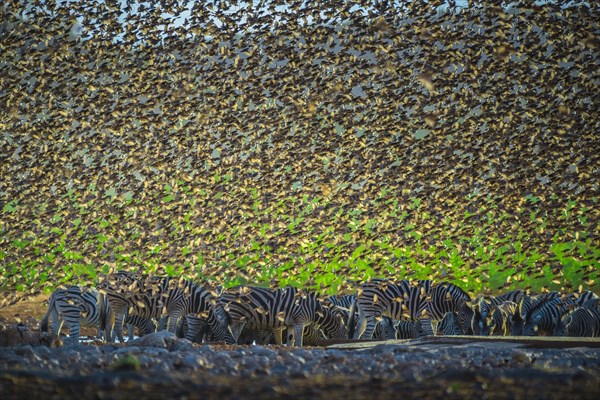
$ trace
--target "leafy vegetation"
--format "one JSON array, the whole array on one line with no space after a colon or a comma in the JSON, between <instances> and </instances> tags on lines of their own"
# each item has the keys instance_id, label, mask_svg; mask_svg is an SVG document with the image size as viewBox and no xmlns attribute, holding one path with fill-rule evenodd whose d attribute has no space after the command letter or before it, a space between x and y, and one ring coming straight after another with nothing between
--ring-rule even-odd
<instances>
[{"instance_id":1,"label":"leafy vegetation","mask_svg":"<svg viewBox=\"0 0 600 400\"><path fill-rule=\"evenodd\" d=\"M112 269L131 269L199 279L224 286L245 283L310 287L325 293L353 290L359 282L375 277L424 278L450 281L474 292L526 287L536 290L598 289L600 265L598 177L600 173L598 138L598 9L574 2L561 8L552 3L516 8L473 7L445 12L419 5L410 9L357 9L346 3L322 1L319 7L275 7L277 2L266 2L269 13L258 18L257 7L238 8L231 14L231 4L197 2L183 27L163 22L184 12L177 2L131 11L78 2L47 7L41 1L28 8L19 1L10 1L2 7L2 98L5 112L0 114L0 217L0 283L2 290L32 293L77 281L90 284Z\"/></svg>"}]
</instances>

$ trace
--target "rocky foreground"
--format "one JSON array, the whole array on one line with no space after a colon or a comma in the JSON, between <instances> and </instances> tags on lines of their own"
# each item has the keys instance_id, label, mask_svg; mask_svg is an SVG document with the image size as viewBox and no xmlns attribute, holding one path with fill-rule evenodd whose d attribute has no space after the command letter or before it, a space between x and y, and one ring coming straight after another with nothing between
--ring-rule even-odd
<instances>
[{"instance_id":1,"label":"rocky foreground","mask_svg":"<svg viewBox=\"0 0 600 400\"><path fill-rule=\"evenodd\" d=\"M164 331L123 344L59 346L57 340L49 340L43 345L13 345L0 348L0 390L3 399L24 398L130 399L134 396L145 398L291 398L430 398L591 399L600 397L600 343L596 341L566 343L567 348L555 348L556 342L523 343L490 341L465 343L455 339L436 338L426 341L369 343L347 348L296 348L247 346L196 345ZM3 345L8 345L6 329L2 333Z\"/></svg>"}]
</instances>

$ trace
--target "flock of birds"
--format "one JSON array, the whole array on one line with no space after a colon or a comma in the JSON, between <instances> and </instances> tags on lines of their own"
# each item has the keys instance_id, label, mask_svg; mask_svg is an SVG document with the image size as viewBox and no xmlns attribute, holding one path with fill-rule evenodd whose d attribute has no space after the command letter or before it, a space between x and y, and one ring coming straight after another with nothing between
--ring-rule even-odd
<instances>
[{"instance_id":1,"label":"flock of birds","mask_svg":"<svg viewBox=\"0 0 600 400\"><path fill-rule=\"evenodd\" d=\"M290 287L275 289L253 286L239 286L225 289L211 290L199 283L181 279L141 275L131 272L121 271L107 276L93 289L80 286L70 286L56 290L50 298L48 310L40 325L42 331L48 331L50 319L53 333L57 336L65 322L69 328L71 340L78 342L81 325L97 327L101 338L107 341L124 340L123 331L126 327L131 340L136 332L142 335L166 329L190 340L223 342L227 344L258 344L323 345L333 340L356 339L412 339L435 335L492 335L533 336L542 335L600 337L600 297L589 291L567 293L551 292L536 294L515 290L498 295L472 298L458 286L444 282L373 279L358 287L356 294L320 298L313 293Z\"/></svg>"},{"instance_id":2,"label":"flock of birds","mask_svg":"<svg viewBox=\"0 0 600 400\"><path fill-rule=\"evenodd\" d=\"M595 2L495 2L493 7L475 2L438 12L434 6L444 2L297 1L231 2L227 1L59 2L10 0L3 3L0 30L2 38L0 140L0 188L5 226L0 244L6 265L51 265L46 275L24 280L9 268L0 272L11 288L22 285L31 290L42 280L49 286L73 272L61 266L80 260L87 265L149 260L164 265L198 265L202 256L208 266L204 272L223 282L233 271L218 266L231 254L238 259L254 251L250 244L260 237L261 258L269 256L275 264L294 260L305 239L327 233L340 252L320 252L313 257L324 263L350 255L357 244L388 234L396 247L414 242L397 217L387 203L420 197L431 218L410 220L430 245L438 246L441 222L450 215L456 218L485 206L486 194L509 216L490 223L490 238L519 226L532 248L549 248L555 234L565 236L555 218L570 199L587 207L597 189L598 72L598 10ZM535 206L551 220L541 234L528 219L514 213L529 192L541 199ZM288 206L289 221L276 220L278 202L302 197L327 199L329 207L320 207L306 216L300 207ZM348 216L350 210L363 210L354 233ZM453 220L449 234L459 236L460 221ZM56 251L65 235L70 252ZM296 230L287 231L288 224L304 217ZM188 12L180 26L173 21ZM378 223L365 229L370 217ZM247 273L250 283L257 271Z\"/></svg>"}]
</instances>

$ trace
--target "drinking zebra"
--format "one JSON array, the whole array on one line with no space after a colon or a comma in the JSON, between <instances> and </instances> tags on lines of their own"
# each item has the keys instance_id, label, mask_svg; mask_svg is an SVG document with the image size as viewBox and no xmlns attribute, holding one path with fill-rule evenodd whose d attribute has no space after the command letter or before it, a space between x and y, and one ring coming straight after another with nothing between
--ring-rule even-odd
<instances>
[{"instance_id":1,"label":"drinking zebra","mask_svg":"<svg viewBox=\"0 0 600 400\"><path fill-rule=\"evenodd\" d=\"M523 335L528 336L552 335L559 324L564 315L568 313L571 309L581 306L587 302L598 296L591 292L583 292L580 294L573 293L566 296L559 296L548 299L550 300L541 301L529 310L523 328Z\"/></svg>"},{"instance_id":2,"label":"drinking zebra","mask_svg":"<svg viewBox=\"0 0 600 400\"><path fill-rule=\"evenodd\" d=\"M523 334L525 322L529 317L530 311L546 301L550 301L560 296L560 292L552 291L554 292L543 293L531 296L527 295L523 296L521 300L517 302L518 306L518 314L520 318L518 321L514 321L512 329L513 334L518 336Z\"/></svg>"},{"instance_id":3,"label":"drinking zebra","mask_svg":"<svg viewBox=\"0 0 600 400\"><path fill-rule=\"evenodd\" d=\"M231 319L233 336L237 343L244 326L254 330L267 329L273 331L276 344L281 345L283 341L283 330L288 331L287 340L293 335L293 345L302 347L304 328L316 321L318 312L322 312L322 306L313 294L304 293L293 287L289 287L273 290L267 288L246 286L239 286L224 291L219 298Z\"/></svg>"},{"instance_id":4,"label":"drinking zebra","mask_svg":"<svg viewBox=\"0 0 600 400\"><path fill-rule=\"evenodd\" d=\"M457 313L453 311L448 311L436 325L436 335L450 336L463 335L463 331L459 321L459 317Z\"/></svg>"},{"instance_id":5,"label":"drinking zebra","mask_svg":"<svg viewBox=\"0 0 600 400\"><path fill-rule=\"evenodd\" d=\"M354 312L356 305L356 295L352 294L347 294L345 295L335 295L328 297L326 301L336 307L343 315L347 330L349 339L353 337L356 326L355 312Z\"/></svg>"},{"instance_id":6,"label":"drinking zebra","mask_svg":"<svg viewBox=\"0 0 600 400\"><path fill-rule=\"evenodd\" d=\"M377 324L384 317L400 320L420 321L423 328L428 335L433 334L431 319L441 320L448 311L459 311L462 302L469 300L469 296L460 288L450 283L433 284L431 280L421 280L412 282L405 280L395 283L380 279L375 279L362 285L356 300L356 307L358 314L358 320L357 329L354 334L354 338L372 338Z\"/></svg>"},{"instance_id":7,"label":"drinking zebra","mask_svg":"<svg viewBox=\"0 0 600 400\"><path fill-rule=\"evenodd\" d=\"M99 284L99 288L106 294L115 314L116 327L119 338L122 342L122 328L125 317L130 314L159 320L159 329L167 329L172 332L176 332L178 320L185 317L188 326L186 338L192 341L207 323L216 341L222 341L228 344L234 343L229 326L228 316L216 297L200 284L182 279L178 280L165 277L157 277L139 276L130 272L122 271L108 276L104 281Z\"/></svg>"},{"instance_id":8,"label":"drinking zebra","mask_svg":"<svg viewBox=\"0 0 600 400\"><path fill-rule=\"evenodd\" d=\"M164 329L165 321L163 315L164 298L157 294L161 291L149 286L150 281L148 277L138 276L131 272L125 271L121 271L114 274L109 275L97 285L98 290L105 295L114 314L114 328L115 336L120 342L124 342L123 331L124 326L127 319L134 316L144 319L155 320L160 320L158 329Z\"/></svg>"},{"instance_id":9,"label":"drinking zebra","mask_svg":"<svg viewBox=\"0 0 600 400\"><path fill-rule=\"evenodd\" d=\"M43 332L48 332L49 318L52 323L52 334L59 335L63 325L66 321L69 331L69 337L72 343L79 343L80 329L81 326L90 327L94 327L98 329L98 337L107 341L111 341L110 322L110 312L109 305L105 297L96 290L80 286L69 286L63 289L57 289L51 295L48 302L48 309L41 321L39 329Z\"/></svg>"},{"instance_id":10,"label":"drinking zebra","mask_svg":"<svg viewBox=\"0 0 600 400\"><path fill-rule=\"evenodd\" d=\"M372 338L378 340L394 339L398 338L405 339L415 338L422 330L420 324L417 329L416 324L405 324L397 320L393 320L387 317L383 317L376 326ZM340 310L344 314L344 318L347 322L348 337L353 337L356 327L357 322L355 317L356 295L343 295L341 296L330 296L327 300Z\"/></svg>"},{"instance_id":11,"label":"drinking zebra","mask_svg":"<svg viewBox=\"0 0 600 400\"><path fill-rule=\"evenodd\" d=\"M314 323L306 326L303 335L303 344L311 346L319 346L324 344L324 340L337 339L348 339L348 330L345 323L349 313L344 309L332 304L328 299L321 303L321 310L316 312Z\"/></svg>"},{"instance_id":12,"label":"drinking zebra","mask_svg":"<svg viewBox=\"0 0 600 400\"><path fill-rule=\"evenodd\" d=\"M493 307L490 321L487 327L490 335L499 336L515 335L515 326L520 323L521 318L518 311L518 304L512 301L504 301L504 302Z\"/></svg>"},{"instance_id":13,"label":"drinking zebra","mask_svg":"<svg viewBox=\"0 0 600 400\"><path fill-rule=\"evenodd\" d=\"M521 290L513 290L497 296L483 296L474 300L474 312L472 324L473 330L473 334L488 336L490 335L490 324L493 323L492 316L496 307L506 302L511 302L517 304L521 303L527 296L525 291ZM513 313L516 324L521 313Z\"/></svg>"},{"instance_id":14,"label":"drinking zebra","mask_svg":"<svg viewBox=\"0 0 600 400\"><path fill-rule=\"evenodd\" d=\"M399 339L412 339L423 338L427 336L427 334L423 328L421 321L397 320L393 322L394 334L394 338ZM373 337L377 339L377 327Z\"/></svg>"},{"instance_id":15,"label":"drinking zebra","mask_svg":"<svg viewBox=\"0 0 600 400\"><path fill-rule=\"evenodd\" d=\"M581 306L567 313L560 321L554 332L554 336L587 337L600 337L600 301L597 299L592 299L591 301L587 301Z\"/></svg>"},{"instance_id":16,"label":"drinking zebra","mask_svg":"<svg viewBox=\"0 0 600 400\"><path fill-rule=\"evenodd\" d=\"M447 335L456 331L457 323L461 331L459 313L465 303L471 300L469 295L461 288L451 283L443 282L441 283L432 285L427 306L427 312L431 321L440 321L446 319L442 326L448 331ZM457 321L453 321L454 317L456 317ZM430 328L429 324L424 327Z\"/></svg>"}]
</instances>

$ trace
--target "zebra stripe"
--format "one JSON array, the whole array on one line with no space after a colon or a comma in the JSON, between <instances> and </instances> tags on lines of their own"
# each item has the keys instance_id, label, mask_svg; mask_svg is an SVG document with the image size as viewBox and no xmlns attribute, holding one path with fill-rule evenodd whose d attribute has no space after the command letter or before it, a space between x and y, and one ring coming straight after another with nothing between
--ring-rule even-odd
<instances>
[{"instance_id":1,"label":"zebra stripe","mask_svg":"<svg viewBox=\"0 0 600 400\"><path fill-rule=\"evenodd\" d=\"M177 281L167 278L163 278L169 288L169 292L164 296L175 301L170 305L166 303L166 310L169 320L169 330L172 331L180 318L185 318L187 325L187 331L185 334L186 339L193 340L199 336L204 336L218 342L223 342L227 344L234 344L235 341L229 326L230 321L229 316L218 299L216 291L214 294L202 285L196 282L181 279Z\"/></svg>"},{"instance_id":2,"label":"zebra stripe","mask_svg":"<svg viewBox=\"0 0 600 400\"><path fill-rule=\"evenodd\" d=\"M335 306L340 309L344 309L348 311L352 308L356 301L356 295L353 294L349 295L336 295L328 297L326 301L327 302Z\"/></svg>"},{"instance_id":3,"label":"zebra stripe","mask_svg":"<svg viewBox=\"0 0 600 400\"><path fill-rule=\"evenodd\" d=\"M562 295L558 292L555 291L553 292L544 293L532 296L525 296L518 302L519 306L519 313L521 317L524 321L528 319L530 311L538 306L543 303L551 300L561 296Z\"/></svg>"},{"instance_id":4,"label":"zebra stripe","mask_svg":"<svg viewBox=\"0 0 600 400\"><path fill-rule=\"evenodd\" d=\"M356 307L358 314L357 330L353 334L354 339L363 338L372 339L377 324L384 317L398 320L405 319L413 320L421 316L426 307L425 300L425 296L421 296L422 292L426 293L428 288L421 285L422 281L417 281L415 286L406 280L400 281L396 284L386 280L380 279L374 279L360 286L358 295L356 299Z\"/></svg>"},{"instance_id":5,"label":"zebra stripe","mask_svg":"<svg viewBox=\"0 0 600 400\"><path fill-rule=\"evenodd\" d=\"M358 328L354 334L353 338L372 338L376 326L383 316L398 320L408 320L412 321L419 320L424 331L429 335L433 335L432 320L441 320L448 311L458 311L463 303L471 299L467 293L457 286L449 283L436 284L429 280L421 280L412 282L405 280L394 283L380 279L375 279L361 286L356 302L359 316Z\"/></svg>"},{"instance_id":6,"label":"zebra stripe","mask_svg":"<svg viewBox=\"0 0 600 400\"><path fill-rule=\"evenodd\" d=\"M600 337L600 298L592 292L587 291L580 294L575 293L573 297L577 307L572 310L565 315L558 324L554 332L554 336L587 337Z\"/></svg>"},{"instance_id":7,"label":"zebra stripe","mask_svg":"<svg viewBox=\"0 0 600 400\"><path fill-rule=\"evenodd\" d=\"M462 288L450 283L445 282L436 284L431 288L430 295L430 299L427 306L427 311L431 319L436 321L440 321L446 316L448 312L458 312L464 303L470 301L470 297Z\"/></svg>"},{"instance_id":8,"label":"zebra stripe","mask_svg":"<svg viewBox=\"0 0 600 400\"><path fill-rule=\"evenodd\" d=\"M458 318L460 327L463 334L468 335L472 335L479 334L480 332L477 326L476 319L476 305L472 300L463 302L458 311Z\"/></svg>"},{"instance_id":9,"label":"zebra stripe","mask_svg":"<svg viewBox=\"0 0 600 400\"><path fill-rule=\"evenodd\" d=\"M344 339L348 338L348 333L344 322L348 313L334 305L325 303L321 305L321 310L316 312L315 317L315 322L305 327L303 334L303 346L322 346L327 344L326 340L337 339Z\"/></svg>"},{"instance_id":10,"label":"zebra stripe","mask_svg":"<svg viewBox=\"0 0 600 400\"><path fill-rule=\"evenodd\" d=\"M344 339L348 337L348 332L345 324L346 318L346 313L332 304L320 304L315 314L314 325L323 332L324 336L329 339Z\"/></svg>"},{"instance_id":11,"label":"zebra stripe","mask_svg":"<svg viewBox=\"0 0 600 400\"><path fill-rule=\"evenodd\" d=\"M557 336L582 337L600 337L600 307L590 308L579 307L566 314L560 322L554 333Z\"/></svg>"},{"instance_id":12,"label":"zebra stripe","mask_svg":"<svg viewBox=\"0 0 600 400\"><path fill-rule=\"evenodd\" d=\"M242 330L246 326L254 330L273 330L275 341L279 346L283 343L282 332L287 329L289 337L292 333L294 346L302 346L304 328L317 320L317 312L321 311L321 305L314 295L304 293L293 287L282 288L274 291L266 288L245 286L239 286L234 288L226 290L221 294L220 299L231 318L233 335L236 341L239 339Z\"/></svg>"},{"instance_id":13,"label":"zebra stripe","mask_svg":"<svg viewBox=\"0 0 600 400\"><path fill-rule=\"evenodd\" d=\"M157 328L157 325L152 319L143 317L138 315L127 315L125 322L128 332L128 339L133 341L136 327L139 331L139 336L144 336L156 332Z\"/></svg>"},{"instance_id":14,"label":"zebra stripe","mask_svg":"<svg viewBox=\"0 0 600 400\"><path fill-rule=\"evenodd\" d=\"M52 322L52 334L59 335L63 325L66 321L69 331L69 337L72 343L79 343L80 330L80 326L91 327L96 327L98 330L98 337L107 341L111 341L110 326L109 322L110 316L110 312L109 305L105 297L95 290L79 286L69 286L64 289L58 289L53 292L49 298L48 309L41 321L40 326L40 330L44 332L48 332L48 322L50 318Z\"/></svg>"},{"instance_id":15,"label":"zebra stripe","mask_svg":"<svg viewBox=\"0 0 600 400\"><path fill-rule=\"evenodd\" d=\"M167 329L172 332L176 332L179 319L184 316L187 320L188 328L186 339L193 340L207 323L216 341L222 341L228 344L234 343L229 327L229 320L227 314L215 296L198 283L181 279L177 280L166 277L157 277L137 276L130 272L122 271L109 277L102 285L102 289L106 292L115 313L117 332L121 332L119 338L122 342L122 327L125 316L129 314L160 320L158 329Z\"/></svg>"},{"instance_id":16,"label":"zebra stripe","mask_svg":"<svg viewBox=\"0 0 600 400\"><path fill-rule=\"evenodd\" d=\"M557 297L541 302L529 310L523 328L522 334L525 336L537 336L542 335L547 336L552 335L563 315L567 313L575 304L573 296L567 296L565 297Z\"/></svg>"},{"instance_id":17,"label":"zebra stripe","mask_svg":"<svg viewBox=\"0 0 600 400\"><path fill-rule=\"evenodd\" d=\"M394 324L395 339L414 339L426 337L427 335L423 328L421 321L397 320Z\"/></svg>"},{"instance_id":18,"label":"zebra stripe","mask_svg":"<svg viewBox=\"0 0 600 400\"><path fill-rule=\"evenodd\" d=\"M518 313L518 304L512 301L504 301L504 302L493 307L491 316L491 320L488 326L490 334L496 336L503 336L514 335L515 328L514 330L515 322L521 317Z\"/></svg>"},{"instance_id":19,"label":"zebra stripe","mask_svg":"<svg viewBox=\"0 0 600 400\"><path fill-rule=\"evenodd\" d=\"M445 318L447 319L442 326L447 326L448 332L456 332L456 326L453 326L454 321L449 320L456 315L456 324L460 324L460 319L458 315L464 304L471 300L469 295L462 288L450 283L444 282L434 285L431 289L429 296L429 301L427 305L427 312L431 320L437 325ZM434 334L431 322L427 322L424 326L425 331L429 336ZM462 335L462 328L459 327ZM452 312L452 316L447 314Z\"/></svg>"},{"instance_id":20,"label":"zebra stripe","mask_svg":"<svg viewBox=\"0 0 600 400\"><path fill-rule=\"evenodd\" d=\"M450 336L463 335L463 330L459 320L459 316L456 312L452 311L448 311L439 321L436 325L436 335Z\"/></svg>"},{"instance_id":21,"label":"zebra stripe","mask_svg":"<svg viewBox=\"0 0 600 400\"><path fill-rule=\"evenodd\" d=\"M106 295L114 314L114 336L124 343L123 330L126 319L131 315L136 315L142 318L160 320L158 329L164 329L165 320L161 318L163 316L164 298L161 294L165 289L164 287L159 289L155 288L156 279L142 276L138 276L131 272L126 271L122 271L109 275L102 281L97 286L100 291Z\"/></svg>"},{"instance_id":22,"label":"zebra stripe","mask_svg":"<svg viewBox=\"0 0 600 400\"><path fill-rule=\"evenodd\" d=\"M528 310L524 325L522 334L526 336L547 335L551 335L559 327L561 319L571 310L582 306L595 300L598 296L588 290L581 293L572 293L566 296L562 296L555 294L544 296L542 301L536 301L537 304Z\"/></svg>"},{"instance_id":23,"label":"zebra stripe","mask_svg":"<svg viewBox=\"0 0 600 400\"><path fill-rule=\"evenodd\" d=\"M506 302L512 302L517 304L522 303L523 299L527 296L525 290L513 290L497 296L484 296L480 297L475 300L474 321L472 322L474 330L474 334L479 335L489 336L491 332L490 324L494 323L492 315L496 307Z\"/></svg>"},{"instance_id":24,"label":"zebra stripe","mask_svg":"<svg viewBox=\"0 0 600 400\"><path fill-rule=\"evenodd\" d=\"M334 305L342 314L345 321L346 326L349 338L352 338L356 329L356 324L357 322L355 317L356 311L356 295L352 294L344 295L331 296L327 298L327 302Z\"/></svg>"}]
</instances>

